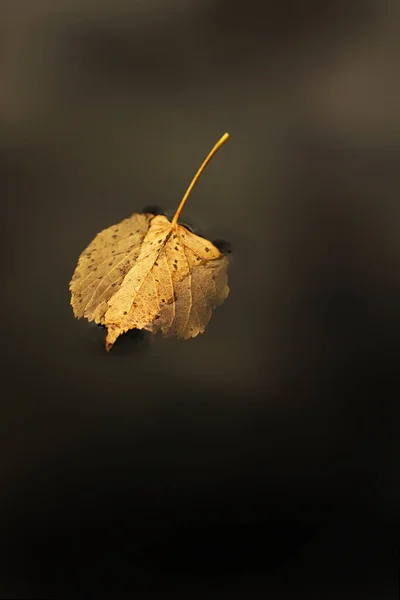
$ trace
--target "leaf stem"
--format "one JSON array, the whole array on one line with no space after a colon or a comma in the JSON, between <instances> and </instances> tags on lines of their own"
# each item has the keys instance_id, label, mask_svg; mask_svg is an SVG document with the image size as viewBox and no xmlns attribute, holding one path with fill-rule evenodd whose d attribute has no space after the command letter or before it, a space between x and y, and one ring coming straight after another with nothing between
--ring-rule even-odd
<instances>
[{"instance_id":1,"label":"leaf stem","mask_svg":"<svg viewBox=\"0 0 400 600\"><path fill-rule=\"evenodd\" d=\"M181 213L188 197L197 181L207 165L212 158L218 150L225 142L229 138L229 134L226 132L214 146L208 155L203 162L195 175L183 197L173 218L171 222L171 226L176 226Z\"/></svg>"}]
</instances>

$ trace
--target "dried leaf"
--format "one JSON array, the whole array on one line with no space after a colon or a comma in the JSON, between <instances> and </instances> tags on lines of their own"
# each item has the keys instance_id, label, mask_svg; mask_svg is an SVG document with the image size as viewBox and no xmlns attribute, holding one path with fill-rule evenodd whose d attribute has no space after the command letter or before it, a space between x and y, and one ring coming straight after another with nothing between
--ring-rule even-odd
<instances>
[{"instance_id":1,"label":"dried leaf","mask_svg":"<svg viewBox=\"0 0 400 600\"><path fill-rule=\"evenodd\" d=\"M161 331L163 335L187 339L203 333L210 319L213 308L225 300L229 292L227 281L228 259L209 241L192 233L178 223L178 219L189 194L208 162L229 136L225 134L214 147L205 160L191 183L171 222L163 215L135 214L119 223L100 232L81 255L70 284L71 299L74 315L78 318L84 317L107 327L106 350L110 349L121 334L134 328L147 330L153 333Z\"/></svg>"}]
</instances>

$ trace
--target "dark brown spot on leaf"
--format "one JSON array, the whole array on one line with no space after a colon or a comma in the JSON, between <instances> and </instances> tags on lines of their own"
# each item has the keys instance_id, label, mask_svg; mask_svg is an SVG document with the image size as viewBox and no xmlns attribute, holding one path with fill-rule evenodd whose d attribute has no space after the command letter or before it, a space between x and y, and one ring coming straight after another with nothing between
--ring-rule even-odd
<instances>
[{"instance_id":1,"label":"dark brown spot on leaf","mask_svg":"<svg viewBox=\"0 0 400 600\"><path fill-rule=\"evenodd\" d=\"M123 314L126 315L127 313L127 311L123 311Z\"/></svg>"},{"instance_id":2,"label":"dark brown spot on leaf","mask_svg":"<svg viewBox=\"0 0 400 600\"><path fill-rule=\"evenodd\" d=\"M208 252L209 252L209 248L207 247L205 247L205 251Z\"/></svg>"}]
</instances>

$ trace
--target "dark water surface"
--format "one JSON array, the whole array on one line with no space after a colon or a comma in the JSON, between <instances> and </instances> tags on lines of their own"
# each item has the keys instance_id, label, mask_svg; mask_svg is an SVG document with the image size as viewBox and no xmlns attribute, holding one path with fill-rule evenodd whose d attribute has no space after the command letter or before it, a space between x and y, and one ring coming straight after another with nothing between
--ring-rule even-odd
<instances>
[{"instance_id":1,"label":"dark water surface","mask_svg":"<svg viewBox=\"0 0 400 600\"><path fill-rule=\"evenodd\" d=\"M3 199L2 224L2 393L0 421L0 514L1 530L0 597L27 598L96 597L147 592L161 598L171 590L185 592L185 597L302 598L396 598L395 552L400 501L398 428L400 335L399 159L400 155L399 5L388 1L283 2L171 0L80 2L5 3L0 9L3 53L0 65L0 192ZM204 156L226 130L232 135L201 177L181 218L211 240L222 239L231 259L229 299L214 313L206 333L189 342L169 341L139 333L128 334L106 355L103 329L73 319L67 286L80 252L100 230L150 205L172 213Z\"/></svg>"}]
</instances>

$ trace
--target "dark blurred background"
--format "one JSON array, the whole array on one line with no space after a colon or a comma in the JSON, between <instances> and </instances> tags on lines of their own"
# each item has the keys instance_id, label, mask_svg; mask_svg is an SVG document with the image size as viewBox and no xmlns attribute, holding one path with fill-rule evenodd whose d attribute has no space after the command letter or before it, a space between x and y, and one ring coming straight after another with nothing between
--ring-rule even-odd
<instances>
[{"instance_id":1,"label":"dark blurred background","mask_svg":"<svg viewBox=\"0 0 400 600\"><path fill-rule=\"evenodd\" d=\"M0 421L0 521L1 529L0 596L6 598L94 597L184 592L186 598L336 598L395 599L400 494L399 472L400 222L400 5L397 0L270 0L3 0L0 6L0 192L2 199L2 393ZM215 312L205 335L183 343L139 334L126 336L106 355L103 329L73 319L67 287L79 254L98 231L151 204L173 212L204 155L226 130L232 134L193 192L182 216L211 238L231 243L230 298Z\"/></svg>"}]
</instances>

